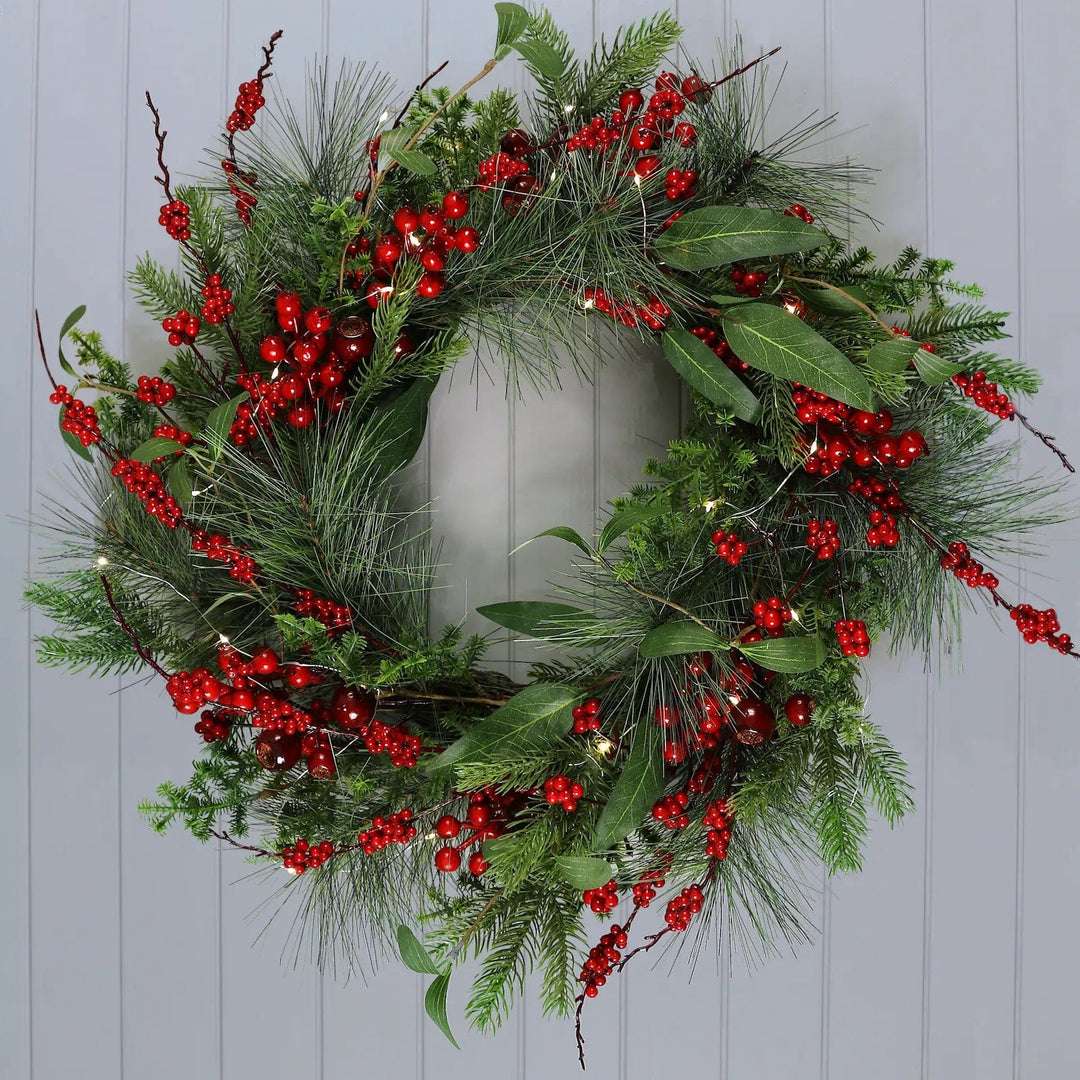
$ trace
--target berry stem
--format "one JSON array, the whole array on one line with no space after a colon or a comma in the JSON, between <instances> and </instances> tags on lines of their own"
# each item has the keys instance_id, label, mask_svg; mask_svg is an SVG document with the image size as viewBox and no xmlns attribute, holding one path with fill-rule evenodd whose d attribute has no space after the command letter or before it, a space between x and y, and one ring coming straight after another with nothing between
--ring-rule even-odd
<instances>
[{"instance_id":1,"label":"berry stem","mask_svg":"<svg viewBox=\"0 0 1080 1080\"><path fill-rule=\"evenodd\" d=\"M139 657L160 676L165 679L169 680L169 673L156 662L140 643L136 634L124 618L115 601L107 575L101 574L100 578L108 605L113 612L120 627L132 642Z\"/></svg>"},{"instance_id":2,"label":"berry stem","mask_svg":"<svg viewBox=\"0 0 1080 1080\"><path fill-rule=\"evenodd\" d=\"M399 127L407 112L413 102L428 84L444 70L449 65L449 60L442 63L429 74L419 83L415 87L413 92L406 101L394 121L392 128L395 129Z\"/></svg>"},{"instance_id":3,"label":"berry stem","mask_svg":"<svg viewBox=\"0 0 1080 1080\"><path fill-rule=\"evenodd\" d=\"M1032 425L1027 417L1019 412L1013 413L1024 428L1054 453L1064 467L1071 473L1075 474L1076 470L1064 452L1056 445L1056 437L1043 432Z\"/></svg>"},{"instance_id":4,"label":"berry stem","mask_svg":"<svg viewBox=\"0 0 1080 1080\"><path fill-rule=\"evenodd\" d=\"M825 280L805 277L789 273L785 270L782 275L785 279L824 288L842 297L859 307L884 329L890 335L891 339L894 335L893 327L884 320L868 305L843 289Z\"/></svg>"}]
</instances>

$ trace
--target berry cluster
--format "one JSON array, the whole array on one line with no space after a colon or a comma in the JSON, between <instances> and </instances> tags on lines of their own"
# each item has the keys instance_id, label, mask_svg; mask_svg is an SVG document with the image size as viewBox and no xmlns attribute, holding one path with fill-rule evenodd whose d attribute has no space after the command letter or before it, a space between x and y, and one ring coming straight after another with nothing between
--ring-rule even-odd
<instances>
[{"instance_id":1,"label":"berry cluster","mask_svg":"<svg viewBox=\"0 0 1080 1080\"><path fill-rule=\"evenodd\" d=\"M200 719L194 726L195 732L201 736L206 743L223 740L227 738L231 730L231 720L228 716L209 710L203 710Z\"/></svg>"},{"instance_id":2,"label":"berry cluster","mask_svg":"<svg viewBox=\"0 0 1080 1080\"><path fill-rule=\"evenodd\" d=\"M889 478L877 477L869 478L855 477L847 487L848 492L864 499L879 508L895 514L905 514L908 508L900 496L900 490L895 481Z\"/></svg>"},{"instance_id":3,"label":"berry cluster","mask_svg":"<svg viewBox=\"0 0 1080 1080\"><path fill-rule=\"evenodd\" d=\"M328 599L316 597L313 591L308 589L297 589L294 609L298 615L315 619L327 627L327 634L331 637L339 636L353 625L352 613L348 607Z\"/></svg>"},{"instance_id":4,"label":"berry cluster","mask_svg":"<svg viewBox=\"0 0 1080 1080\"><path fill-rule=\"evenodd\" d=\"M797 217L807 224L812 224L814 220L814 216L802 205L798 203L793 203L789 208L784 211L784 215Z\"/></svg>"},{"instance_id":5,"label":"berry cluster","mask_svg":"<svg viewBox=\"0 0 1080 1080\"><path fill-rule=\"evenodd\" d=\"M655 802L652 808L652 818L663 825L670 831L680 830L689 826L690 820L686 811L689 805L689 795L684 789L673 794L665 795Z\"/></svg>"},{"instance_id":6,"label":"berry cluster","mask_svg":"<svg viewBox=\"0 0 1080 1080\"><path fill-rule=\"evenodd\" d=\"M200 529L194 529L191 533L192 550L203 554L210 560L220 562L228 566L230 576L242 584L253 584L259 571L257 562L245 553L245 549L222 534L210 534Z\"/></svg>"},{"instance_id":7,"label":"berry cluster","mask_svg":"<svg viewBox=\"0 0 1080 1080\"><path fill-rule=\"evenodd\" d=\"M735 283L736 292L754 298L761 296L769 275L765 270L751 271L741 264L735 264L730 273L730 280Z\"/></svg>"},{"instance_id":8,"label":"berry cluster","mask_svg":"<svg viewBox=\"0 0 1080 1080\"><path fill-rule=\"evenodd\" d=\"M413 815L411 809L404 808L399 811L390 814L388 818L377 816L373 818L370 828L359 833L358 842L364 854L370 855L382 850L391 844L406 844L417 836L417 828L412 822Z\"/></svg>"},{"instance_id":9,"label":"berry cluster","mask_svg":"<svg viewBox=\"0 0 1080 1080\"><path fill-rule=\"evenodd\" d=\"M597 699L591 698L573 708L572 712L573 724L573 733L578 734L584 734L599 730L601 726L600 712L602 703Z\"/></svg>"},{"instance_id":10,"label":"berry cluster","mask_svg":"<svg viewBox=\"0 0 1080 1080\"><path fill-rule=\"evenodd\" d=\"M739 538L735 532L718 529L712 533L711 540L715 547L716 554L733 566L737 566L742 558L748 551L748 544Z\"/></svg>"},{"instance_id":11,"label":"berry cluster","mask_svg":"<svg viewBox=\"0 0 1080 1080\"><path fill-rule=\"evenodd\" d=\"M899 544L900 536L897 526L897 520L894 515L879 509L872 510L869 517L870 525L866 533L867 544L872 548L883 547L894 548Z\"/></svg>"},{"instance_id":12,"label":"berry cluster","mask_svg":"<svg viewBox=\"0 0 1080 1080\"><path fill-rule=\"evenodd\" d=\"M786 624L791 621L793 616L789 605L780 597L772 596L764 601L757 601L753 607L754 624L760 629L766 631L771 637L778 637L784 634Z\"/></svg>"},{"instance_id":13,"label":"berry cluster","mask_svg":"<svg viewBox=\"0 0 1080 1080\"><path fill-rule=\"evenodd\" d=\"M654 332L659 333L663 331L666 320L671 315L671 309L660 297L653 295L643 304L633 300L621 301L614 300L608 296L604 289L599 287L585 289L583 295L586 308L593 309L628 327L635 327L640 322Z\"/></svg>"},{"instance_id":14,"label":"berry cluster","mask_svg":"<svg viewBox=\"0 0 1080 1080\"><path fill-rule=\"evenodd\" d=\"M212 273L207 278L201 292L204 302L201 312L202 316L208 323L215 324L224 322L226 318L234 312L234 306L231 301L231 291L222 285L222 280L220 274Z\"/></svg>"},{"instance_id":15,"label":"berry cluster","mask_svg":"<svg viewBox=\"0 0 1080 1080\"><path fill-rule=\"evenodd\" d=\"M625 948L628 940L624 928L617 924L613 924L610 931L601 937L599 943L591 948L578 980L584 984L584 995L589 998L596 997L600 988L606 983L607 978L621 958L620 950Z\"/></svg>"},{"instance_id":16,"label":"berry cluster","mask_svg":"<svg viewBox=\"0 0 1080 1080\"><path fill-rule=\"evenodd\" d=\"M817 452L807 458L804 467L807 472L825 478L835 473L850 459L855 466L866 467L876 463L906 469L928 452L926 441L919 431L911 430L892 435L893 418L888 409L882 409L875 413L857 410L800 387L792 394L799 420L804 423L824 423L841 429L819 431Z\"/></svg>"},{"instance_id":17,"label":"berry cluster","mask_svg":"<svg viewBox=\"0 0 1080 1080\"><path fill-rule=\"evenodd\" d=\"M178 443L183 447L189 446L193 440L191 433L182 430L171 424L166 423L156 426L152 433L153 437L169 439ZM155 463L165 461L165 456L154 458ZM177 454L183 453L182 449L173 452Z\"/></svg>"},{"instance_id":18,"label":"berry cluster","mask_svg":"<svg viewBox=\"0 0 1080 1080\"><path fill-rule=\"evenodd\" d=\"M973 374L959 373L953 376L952 380L963 392L967 397L971 398L976 406L997 416L1003 420L1011 420L1017 410L1006 394L999 391L996 383L988 380L984 371L978 371Z\"/></svg>"},{"instance_id":19,"label":"berry cluster","mask_svg":"<svg viewBox=\"0 0 1080 1080\"><path fill-rule=\"evenodd\" d=\"M138 377L136 396L139 401L162 408L176 397L176 386L170 382L164 380L159 376L151 376L142 375Z\"/></svg>"},{"instance_id":20,"label":"berry cluster","mask_svg":"<svg viewBox=\"0 0 1080 1080\"><path fill-rule=\"evenodd\" d=\"M583 890L582 901L596 914L605 914L615 909L619 904L618 887L615 879L611 879L605 884L597 888Z\"/></svg>"},{"instance_id":21,"label":"berry cluster","mask_svg":"<svg viewBox=\"0 0 1080 1080\"><path fill-rule=\"evenodd\" d=\"M57 384L49 399L54 404L62 405L63 413L60 429L73 435L86 448L101 441L101 433L99 429L99 421L94 407L81 401L68 392L64 384Z\"/></svg>"},{"instance_id":22,"label":"berry cluster","mask_svg":"<svg viewBox=\"0 0 1080 1080\"><path fill-rule=\"evenodd\" d=\"M738 373L744 373L750 370L750 366L735 355L726 341L715 328L700 325L691 328L690 333L701 340L732 370Z\"/></svg>"},{"instance_id":23,"label":"berry cluster","mask_svg":"<svg viewBox=\"0 0 1080 1080\"><path fill-rule=\"evenodd\" d=\"M952 573L971 588L987 588L992 590L998 588L999 580L995 575L986 571L981 563L974 559L965 543L957 541L950 544L946 553L941 556L940 563L942 568Z\"/></svg>"},{"instance_id":24,"label":"berry cluster","mask_svg":"<svg viewBox=\"0 0 1080 1080\"><path fill-rule=\"evenodd\" d=\"M666 196L669 200L674 201L692 198L696 193L695 185L697 180L697 173L693 170L680 170L672 168L667 171L665 178Z\"/></svg>"},{"instance_id":25,"label":"berry cluster","mask_svg":"<svg viewBox=\"0 0 1080 1080\"><path fill-rule=\"evenodd\" d=\"M827 560L836 556L841 548L837 523L831 519L820 521L813 519L807 523L807 547L814 551L818 560Z\"/></svg>"},{"instance_id":26,"label":"berry cluster","mask_svg":"<svg viewBox=\"0 0 1080 1080\"><path fill-rule=\"evenodd\" d=\"M870 650L870 641L865 624L862 620L848 619L843 619L835 622L834 627L843 656L848 657L856 656L862 658L868 657Z\"/></svg>"},{"instance_id":27,"label":"berry cluster","mask_svg":"<svg viewBox=\"0 0 1080 1080\"><path fill-rule=\"evenodd\" d=\"M174 346L189 345L193 343L201 328L201 323L198 317L191 315L186 309L180 309L175 316L163 318L161 325L163 329L168 335L169 344Z\"/></svg>"},{"instance_id":28,"label":"berry cluster","mask_svg":"<svg viewBox=\"0 0 1080 1080\"><path fill-rule=\"evenodd\" d=\"M417 764L422 745L420 737L410 732L401 725L389 725L375 718L377 704L375 696L364 688L343 686L335 691L328 706L313 705L313 715L351 731L357 732L369 753L373 755L387 753L394 768L413 768Z\"/></svg>"},{"instance_id":29,"label":"berry cluster","mask_svg":"<svg viewBox=\"0 0 1080 1080\"><path fill-rule=\"evenodd\" d=\"M223 170L226 174L230 191L235 201L235 206L239 220L245 225L250 226L252 211L259 201L253 190L257 178L254 172L240 170L235 162L229 159L223 159L221 165Z\"/></svg>"},{"instance_id":30,"label":"berry cluster","mask_svg":"<svg viewBox=\"0 0 1080 1080\"><path fill-rule=\"evenodd\" d=\"M190 238L190 208L184 201L174 199L160 207L158 222L164 227L171 238L181 242L187 242Z\"/></svg>"},{"instance_id":31,"label":"berry cluster","mask_svg":"<svg viewBox=\"0 0 1080 1080\"><path fill-rule=\"evenodd\" d=\"M228 688L207 669L200 667L190 672L180 671L170 676L166 683L166 690L178 712L189 715L199 711L206 704L218 701Z\"/></svg>"},{"instance_id":32,"label":"berry cluster","mask_svg":"<svg viewBox=\"0 0 1080 1080\"><path fill-rule=\"evenodd\" d=\"M694 884L683 889L679 895L668 902L664 917L668 927L671 931L680 932L685 931L689 926L693 916L701 910L704 902L704 895L700 885Z\"/></svg>"},{"instance_id":33,"label":"berry cluster","mask_svg":"<svg viewBox=\"0 0 1080 1080\"><path fill-rule=\"evenodd\" d=\"M648 907L655 898L659 889L663 888L666 883L666 871L661 869L654 869L643 873L638 882L633 887L633 902L635 907Z\"/></svg>"},{"instance_id":34,"label":"berry cluster","mask_svg":"<svg viewBox=\"0 0 1080 1080\"><path fill-rule=\"evenodd\" d=\"M529 173L530 168L528 163L520 158L501 151L479 163L478 168L479 175L475 185L482 191L489 191L493 186L505 184L515 178Z\"/></svg>"},{"instance_id":35,"label":"berry cluster","mask_svg":"<svg viewBox=\"0 0 1080 1080\"><path fill-rule=\"evenodd\" d=\"M294 845L283 848L281 855L284 868L293 874L299 875L310 869L318 868L334 855L334 845L328 840L315 845L310 845L306 839L300 839Z\"/></svg>"},{"instance_id":36,"label":"berry cluster","mask_svg":"<svg viewBox=\"0 0 1080 1080\"><path fill-rule=\"evenodd\" d=\"M552 805L561 805L564 811L571 813L577 809L578 801L584 794L583 786L562 774L546 779L543 786L546 802Z\"/></svg>"},{"instance_id":37,"label":"berry cluster","mask_svg":"<svg viewBox=\"0 0 1080 1080\"><path fill-rule=\"evenodd\" d=\"M263 80L261 76L240 84L234 108L227 119L226 126L227 131L231 134L241 131L247 131L253 126L257 112L265 105L265 99L263 95Z\"/></svg>"},{"instance_id":38,"label":"berry cluster","mask_svg":"<svg viewBox=\"0 0 1080 1080\"><path fill-rule=\"evenodd\" d=\"M511 792L501 793L491 786L469 793L469 807L463 820L448 814L438 820L435 829L437 835L446 840L453 840L464 830L467 835L455 846L446 845L435 852L435 867L442 872L453 872L459 869L461 862L460 850L502 835L518 812L527 802L530 792ZM476 850L469 856L468 871L479 878L489 868L480 850Z\"/></svg>"},{"instance_id":39,"label":"berry cluster","mask_svg":"<svg viewBox=\"0 0 1080 1080\"><path fill-rule=\"evenodd\" d=\"M1060 624L1056 612L1053 608L1042 610L1036 609L1027 604L1020 604L1013 608L1010 613L1025 641L1030 644L1043 641L1063 655L1069 654L1073 648L1070 635L1060 633Z\"/></svg>"},{"instance_id":40,"label":"berry cluster","mask_svg":"<svg viewBox=\"0 0 1080 1080\"><path fill-rule=\"evenodd\" d=\"M118 458L112 467L111 472L114 477L118 478L127 490L138 497L143 502L147 512L169 528L176 528L182 519L182 512L178 503L167 491L161 478L149 465L126 458Z\"/></svg>"},{"instance_id":41,"label":"berry cluster","mask_svg":"<svg viewBox=\"0 0 1080 1080\"><path fill-rule=\"evenodd\" d=\"M705 853L707 857L719 860L725 859L731 837L731 828L732 820L727 803L724 799L719 799L708 807L703 818L703 825L707 829Z\"/></svg>"}]
</instances>

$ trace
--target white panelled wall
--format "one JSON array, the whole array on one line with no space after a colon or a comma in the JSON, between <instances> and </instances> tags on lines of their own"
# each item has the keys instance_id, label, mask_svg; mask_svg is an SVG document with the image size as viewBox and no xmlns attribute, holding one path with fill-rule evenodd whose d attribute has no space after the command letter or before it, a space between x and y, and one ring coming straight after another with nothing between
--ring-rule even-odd
<instances>
[{"instance_id":1,"label":"white panelled wall","mask_svg":"<svg viewBox=\"0 0 1080 1080\"><path fill-rule=\"evenodd\" d=\"M193 737L153 688L68 678L30 663L36 618L20 612L20 590L35 550L20 522L56 490L65 457L41 372L31 365L32 309L40 308L48 340L68 310L83 301L108 344L141 367L162 355L163 338L126 296L124 271L144 249L169 259L172 247L157 223L152 142L141 92L150 86L165 117L174 170L192 170L270 31L284 27L275 78L300 93L307 59L317 54L374 58L407 86L448 57L447 82L462 83L486 58L494 22L487 0L184 0L9 0L0 7L0 82L6 167L0 171L0 322L8 328L2 413L8 465L0 471L4 558L0 562L5 708L0 784L6 872L0 876L0 1076L5 1080L245 1080L249 1079L516 1080L577 1075L570 1026L545 1022L529 1000L495 1039L467 1034L452 992L462 1052L423 1021L420 979L389 966L366 986L279 963L285 927L256 938L264 889L241 860L175 834L160 839L143 826L134 808L161 778L183 776ZM695 978L644 966L619 979L587 1010L591 1076L623 1080L678 1076L797 1080L1060 1080L1080 1074L1077 1038L1080 863L1074 820L1080 760L1076 668L1047 650L1025 650L1014 631L979 616L966 629L963 673L932 676L877 655L869 666L872 711L912 764L920 811L896 831L875 828L862 876L821 882L821 943L748 974L740 961L701 965ZM839 111L841 132L820 153L852 156L883 169L868 206L885 224L865 237L886 254L909 242L958 260L958 277L982 281L994 306L1011 310L1016 353L1042 368L1052 389L1032 409L1080 457L1073 398L1080 390L1070 345L1075 291L1064 252L1076 252L1080 15L1064 0L683 0L675 5L695 55L740 29L749 54L780 43L788 68L768 126L776 133L812 111ZM591 528L598 505L635 482L641 461L678 429L680 394L653 356L640 354L602 368L594 384L515 404L496 382L461 367L434 405L425 466L448 564L436 605L447 618L490 600L543 596L555 545L504 557L519 542L554 522ZM1002 568L1005 578L1056 602L1065 628L1080 628L1080 585L1073 528L1035 565ZM656 0L552 0L551 7L581 46L652 10ZM1052 464L1034 448L1024 454L1030 469ZM526 648L496 657L520 665ZM519 79L510 60L499 77Z\"/></svg>"}]
</instances>

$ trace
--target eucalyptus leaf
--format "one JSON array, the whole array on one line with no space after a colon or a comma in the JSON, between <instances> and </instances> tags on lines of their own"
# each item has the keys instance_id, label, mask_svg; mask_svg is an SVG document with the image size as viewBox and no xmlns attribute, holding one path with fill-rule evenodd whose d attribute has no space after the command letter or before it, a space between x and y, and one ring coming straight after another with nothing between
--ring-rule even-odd
<instances>
[{"instance_id":1,"label":"eucalyptus leaf","mask_svg":"<svg viewBox=\"0 0 1080 1080\"><path fill-rule=\"evenodd\" d=\"M717 405L745 421L753 421L760 412L760 402L751 389L702 341L687 330L665 332L663 339L664 352L672 366L692 388Z\"/></svg>"},{"instance_id":2,"label":"eucalyptus leaf","mask_svg":"<svg viewBox=\"0 0 1080 1080\"><path fill-rule=\"evenodd\" d=\"M151 462L160 457L165 457L183 450L183 445L173 439L162 437L154 437L143 442L131 452L129 456L132 460L143 463Z\"/></svg>"},{"instance_id":3,"label":"eucalyptus leaf","mask_svg":"<svg viewBox=\"0 0 1080 1080\"><path fill-rule=\"evenodd\" d=\"M539 74L551 80L556 80L564 74L565 66L562 56L546 42L535 38L529 38L515 42L513 48L518 52L529 67Z\"/></svg>"},{"instance_id":4,"label":"eucalyptus leaf","mask_svg":"<svg viewBox=\"0 0 1080 1080\"><path fill-rule=\"evenodd\" d=\"M809 306L820 313L839 316L866 314L865 310L856 300L869 306L870 298L868 293L859 286L845 284L840 292L830 288L802 285L799 293Z\"/></svg>"},{"instance_id":5,"label":"eucalyptus leaf","mask_svg":"<svg viewBox=\"0 0 1080 1080\"><path fill-rule=\"evenodd\" d=\"M440 975L440 971L424 946L411 929L406 925L400 924L396 931L399 953L403 962L411 970L420 974Z\"/></svg>"},{"instance_id":6,"label":"eucalyptus leaf","mask_svg":"<svg viewBox=\"0 0 1080 1080\"><path fill-rule=\"evenodd\" d=\"M638 647L642 656L650 659L673 655L679 655L704 651L715 651L725 647L726 643L720 636L692 621L687 620L663 623L646 634Z\"/></svg>"},{"instance_id":7,"label":"eucalyptus leaf","mask_svg":"<svg viewBox=\"0 0 1080 1080\"><path fill-rule=\"evenodd\" d=\"M561 740L569 731L572 721L571 708L581 695L574 688L554 683L532 683L488 716L468 728L465 734L429 763L429 771L440 771L459 764L489 764L519 759L533 752L542 752Z\"/></svg>"},{"instance_id":8,"label":"eucalyptus leaf","mask_svg":"<svg viewBox=\"0 0 1080 1080\"><path fill-rule=\"evenodd\" d=\"M590 622L595 622L595 618L583 609L566 604L536 601L512 601L477 607L477 613L501 626L513 631L539 637L551 636L571 627L579 615Z\"/></svg>"},{"instance_id":9,"label":"eucalyptus leaf","mask_svg":"<svg viewBox=\"0 0 1080 1080\"><path fill-rule=\"evenodd\" d=\"M394 152L402 149L417 133L419 129L415 125L403 125L381 132L379 140L379 150L381 154L393 156Z\"/></svg>"},{"instance_id":10,"label":"eucalyptus leaf","mask_svg":"<svg viewBox=\"0 0 1080 1080\"><path fill-rule=\"evenodd\" d=\"M769 210L734 206L712 206L689 212L677 220L657 238L653 246L658 257L671 266L685 270L697 270L724 266L747 259L806 251L822 246L828 238L821 230L808 225L798 218Z\"/></svg>"},{"instance_id":11,"label":"eucalyptus leaf","mask_svg":"<svg viewBox=\"0 0 1080 1080\"><path fill-rule=\"evenodd\" d=\"M660 502L651 502L647 503L635 503L615 512L605 524L600 535L597 548L598 552L603 552L617 539L633 527L656 519L668 512L668 506Z\"/></svg>"},{"instance_id":12,"label":"eucalyptus leaf","mask_svg":"<svg viewBox=\"0 0 1080 1080\"><path fill-rule=\"evenodd\" d=\"M788 636L766 639L759 642L738 643L737 648L750 660L768 670L784 673L796 673L810 671L820 666L825 661L826 651L824 643L819 636Z\"/></svg>"},{"instance_id":13,"label":"eucalyptus leaf","mask_svg":"<svg viewBox=\"0 0 1080 1080\"><path fill-rule=\"evenodd\" d=\"M66 317L60 329L58 343L58 359L61 367L70 376L77 377L77 373L63 352L63 343L69 332L82 318L86 311L86 305L79 305Z\"/></svg>"},{"instance_id":14,"label":"eucalyptus leaf","mask_svg":"<svg viewBox=\"0 0 1080 1080\"><path fill-rule=\"evenodd\" d=\"M167 486L170 493L176 500L182 509L186 510L190 503L193 491L193 486L187 456L183 455L174 460L167 474Z\"/></svg>"},{"instance_id":15,"label":"eucalyptus leaf","mask_svg":"<svg viewBox=\"0 0 1080 1080\"><path fill-rule=\"evenodd\" d=\"M246 391L217 406L208 414L203 429L203 437L210 449L211 455L214 460L219 457L227 440L228 434L240 404L248 399L249 395Z\"/></svg>"},{"instance_id":16,"label":"eucalyptus leaf","mask_svg":"<svg viewBox=\"0 0 1080 1080\"><path fill-rule=\"evenodd\" d=\"M594 553L588 542L575 530L569 526L559 525L547 529L519 545L510 554L514 554L528 544L541 537L550 536L561 539L573 544L588 555L592 556Z\"/></svg>"},{"instance_id":17,"label":"eucalyptus leaf","mask_svg":"<svg viewBox=\"0 0 1080 1080\"><path fill-rule=\"evenodd\" d=\"M428 1015L439 1028L454 1047L460 1050L460 1047L453 1035L448 1021L447 1008L447 996L450 974L439 975L431 984L425 994L425 1009Z\"/></svg>"},{"instance_id":18,"label":"eucalyptus leaf","mask_svg":"<svg viewBox=\"0 0 1080 1080\"><path fill-rule=\"evenodd\" d=\"M873 346L867 354L867 365L875 370L887 373L899 373L907 369L913 356L920 346L909 338L898 337L891 340L881 342Z\"/></svg>"},{"instance_id":19,"label":"eucalyptus leaf","mask_svg":"<svg viewBox=\"0 0 1080 1080\"><path fill-rule=\"evenodd\" d=\"M393 152L390 156L401 166L413 173L426 176L434 175L437 169L435 162L425 154L415 149L406 150L402 149Z\"/></svg>"},{"instance_id":20,"label":"eucalyptus leaf","mask_svg":"<svg viewBox=\"0 0 1080 1080\"><path fill-rule=\"evenodd\" d=\"M80 457L88 461L93 461L93 456L88 447L84 446L78 438L71 432L64 429L62 425L66 414L66 406L62 406L59 410L59 422L62 439L69 448Z\"/></svg>"},{"instance_id":21,"label":"eucalyptus leaf","mask_svg":"<svg viewBox=\"0 0 1080 1080\"><path fill-rule=\"evenodd\" d=\"M913 357L916 369L922 381L930 385L937 385L948 381L955 375L965 371L964 366L944 359L920 347L914 352Z\"/></svg>"},{"instance_id":22,"label":"eucalyptus leaf","mask_svg":"<svg viewBox=\"0 0 1080 1080\"><path fill-rule=\"evenodd\" d=\"M556 856L555 862L563 876L574 888L582 890L598 888L607 883L614 875L614 867L607 861L593 856Z\"/></svg>"},{"instance_id":23,"label":"eucalyptus leaf","mask_svg":"<svg viewBox=\"0 0 1080 1080\"><path fill-rule=\"evenodd\" d=\"M632 749L601 813L594 831L591 847L595 851L607 850L629 835L647 816L653 804L664 790L665 781L662 757L644 736L639 736Z\"/></svg>"},{"instance_id":24,"label":"eucalyptus leaf","mask_svg":"<svg viewBox=\"0 0 1080 1080\"><path fill-rule=\"evenodd\" d=\"M430 399L437 383L437 377L420 377L415 380L376 417L374 433L380 448L372 455L372 466L379 474L390 475L411 461L420 447L426 427Z\"/></svg>"},{"instance_id":25,"label":"eucalyptus leaf","mask_svg":"<svg viewBox=\"0 0 1080 1080\"><path fill-rule=\"evenodd\" d=\"M753 367L828 395L854 407L869 411L874 411L873 395L865 377L851 361L801 319L778 306L767 304L744 305L724 321L724 334L730 346L738 357Z\"/></svg>"},{"instance_id":26,"label":"eucalyptus leaf","mask_svg":"<svg viewBox=\"0 0 1080 1080\"><path fill-rule=\"evenodd\" d=\"M530 25L532 21L532 15L529 10L520 4L507 2L495 3L495 10L497 14L496 49L497 58L502 47L515 45Z\"/></svg>"}]
</instances>

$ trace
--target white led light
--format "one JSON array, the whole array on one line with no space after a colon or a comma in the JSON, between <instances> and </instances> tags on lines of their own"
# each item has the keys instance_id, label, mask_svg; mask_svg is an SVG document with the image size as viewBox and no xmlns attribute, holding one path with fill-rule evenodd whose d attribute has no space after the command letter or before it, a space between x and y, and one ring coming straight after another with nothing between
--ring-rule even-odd
<instances>
[{"instance_id":1,"label":"white led light","mask_svg":"<svg viewBox=\"0 0 1080 1080\"><path fill-rule=\"evenodd\" d=\"M219 643L223 645L229 644L230 640L228 636L223 633L219 633Z\"/></svg>"},{"instance_id":2,"label":"white led light","mask_svg":"<svg viewBox=\"0 0 1080 1080\"><path fill-rule=\"evenodd\" d=\"M99 555L96 560L96 564L99 568L103 568L109 565L109 560L103 555Z\"/></svg>"}]
</instances>

